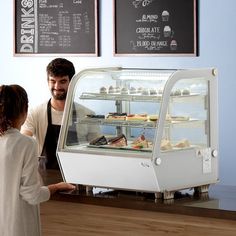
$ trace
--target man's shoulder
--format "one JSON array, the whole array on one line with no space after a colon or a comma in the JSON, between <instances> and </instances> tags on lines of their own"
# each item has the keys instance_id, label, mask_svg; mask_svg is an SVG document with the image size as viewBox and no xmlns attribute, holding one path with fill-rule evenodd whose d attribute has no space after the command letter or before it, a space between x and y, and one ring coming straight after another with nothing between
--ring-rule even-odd
<instances>
[{"instance_id":1,"label":"man's shoulder","mask_svg":"<svg viewBox=\"0 0 236 236\"><path fill-rule=\"evenodd\" d=\"M42 112L42 111L47 109L47 105L48 101L46 101L42 103L30 108L30 112L34 113L41 112Z\"/></svg>"}]
</instances>

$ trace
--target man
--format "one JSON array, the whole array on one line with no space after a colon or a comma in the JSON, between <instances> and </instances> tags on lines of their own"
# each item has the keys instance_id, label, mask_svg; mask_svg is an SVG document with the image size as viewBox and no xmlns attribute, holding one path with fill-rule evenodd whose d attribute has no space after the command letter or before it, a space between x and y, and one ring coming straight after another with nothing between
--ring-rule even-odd
<instances>
[{"instance_id":1,"label":"man","mask_svg":"<svg viewBox=\"0 0 236 236\"><path fill-rule=\"evenodd\" d=\"M72 78L75 73L75 69L73 63L63 58L56 58L49 63L46 70L47 72L47 79L49 88L51 92L52 97L47 101L31 110L30 111L24 124L21 129L21 133L31 136L35 137L38 143L38 148L39 156L46 157L46 169L59 169L59 167L56 156L56 151L59 134L60 130L67 92L69 84ZM90 140L98 136L99 130L89 126L85 129L77 127L74 130L78 131L79 134L73 132L72 135L67 136L77 136L73 138L73 143L77 143L79 138ZM93 112L87 108L79 104L73 104L73 116L84 117L88 114L93 114Z\"/></svg>"}]
</instances>

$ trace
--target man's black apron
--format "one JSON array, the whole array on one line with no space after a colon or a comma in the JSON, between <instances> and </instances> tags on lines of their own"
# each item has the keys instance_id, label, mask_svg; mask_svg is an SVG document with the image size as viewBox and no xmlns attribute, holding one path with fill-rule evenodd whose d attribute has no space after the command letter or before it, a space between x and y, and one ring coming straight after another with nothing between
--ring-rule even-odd
<instances>
[{"instance_id":1,"label":"man's black apron","mask_svg":"<svg viewBox=\"0 0 236 236\"><path fill-rule=\"evenodd\" d=\"M51 107L51 99L50 99L47 105L47 111L48 125L45 139L41 156L45 156L46 158L46 169L59 169L59 167L56 155L56 150L60 131L61 125L56 125L52 124ZM76 130L74 122L74 119L76 119L76 113L74 105L73 108L73 112L72 119L73 117L72 125L69 129L67 142L72 143L76 143L77 141L77 137Z\"/></svg>"}]
</instances>

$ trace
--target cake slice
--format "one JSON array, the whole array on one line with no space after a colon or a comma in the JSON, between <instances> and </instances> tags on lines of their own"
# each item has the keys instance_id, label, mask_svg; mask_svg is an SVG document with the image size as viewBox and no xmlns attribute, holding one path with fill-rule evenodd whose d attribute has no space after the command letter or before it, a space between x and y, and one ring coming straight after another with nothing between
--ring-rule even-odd
<instances>
[{"instance_id":1,"label":"cake slice","mask_svg":"<svg viewBox=\"0 0 236 236\"><path fill-rule=\"evenodd\" d=\"M127 113L120 113L114 112L110 112L106 117L106 119L111 120L126 120Z\"/></svg>"},{"instance_id":2,"label":"cake slice","mask_svg":"<svg viewBox=\"0 0 236 236\"><path fill-rule=\"evenodd\" d=\"M149 147L148 142L143 134L142 135L135 139L131 144L132 148L139 149L143 148L147 148Z\"/></svg>"},{"instance_id":3,"label":"cake slice","mask_svg":"<svg viewBox=\"0 0 236 236\"><path fill-rule=\"evenodd\" d=\"M99 136L99 137L92 140L89 144L92 145L100 146L101 145L106 145L108 143L106 137L104 136Z\"/></svg>"},{"instance_id":4,"label":"cake slice","mask_svg":"<svg viewBox=\"0 0 236 236\"><path fill-rule=\"evenodd\" d=\"M110 146L119 147L127 146L127 139L124 134L122 134L116 137L110 138L108 141L108 143Z\"/></svg>"}]
</instances>

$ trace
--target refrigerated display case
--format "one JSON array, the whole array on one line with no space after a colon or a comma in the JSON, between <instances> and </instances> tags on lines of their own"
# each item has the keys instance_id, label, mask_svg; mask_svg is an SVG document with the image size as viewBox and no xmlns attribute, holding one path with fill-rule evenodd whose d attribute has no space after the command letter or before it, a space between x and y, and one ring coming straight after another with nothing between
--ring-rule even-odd
<instances>
[{"instance_id":1,"label":"refrigerated display case","mask_svg":"<svg viewBox=\"0 0 236 236\"><path fill-rule=\"evenodd\" d=\"M216 68L190 69L145 69L113 68L95 68L82 71L73 77L69 87L57 150L57 157L64 180L68 182L86 186L146 192L152 192L165 199L173 198L175 191L189 188L193 188L200 192L207 192L209 185L218 182L218 129L217 72Z\"/></svg>"}]
</instances>

